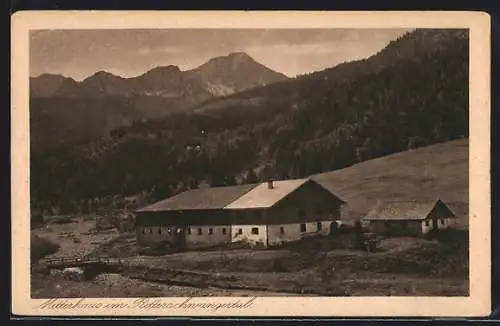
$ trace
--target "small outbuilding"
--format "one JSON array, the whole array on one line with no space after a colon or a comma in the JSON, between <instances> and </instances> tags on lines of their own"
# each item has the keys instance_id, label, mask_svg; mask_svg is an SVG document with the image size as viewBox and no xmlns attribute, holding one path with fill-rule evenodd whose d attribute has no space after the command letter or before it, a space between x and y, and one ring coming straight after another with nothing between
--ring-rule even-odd
<instances>
[{"instance_id":1,"label":"small outbuilding","mask_svg":"<svg viewBox=\"0 0 500 326\"><path fill-rule=\"evenodd\" d=\"M362 219L362 223L374 233L381 233L389 235L412 236L424 235L433 230L437 230L450 227L456 216L448 206L439 199L430 201L400 201L380 202Z\"/></svg>"}]
</instances>

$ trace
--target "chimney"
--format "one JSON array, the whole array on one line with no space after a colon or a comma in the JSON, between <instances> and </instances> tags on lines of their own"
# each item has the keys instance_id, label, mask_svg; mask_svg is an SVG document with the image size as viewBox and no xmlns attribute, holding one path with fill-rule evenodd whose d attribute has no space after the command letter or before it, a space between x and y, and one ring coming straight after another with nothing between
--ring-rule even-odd
<instances>
[{"instance_id":1,"label":"chimney","mask_svg":"<svg viewBox=\"0 0 500 326\"><path fill-rule=\"evenodd\" d=\"M272 189L274 188L273 181L272 179L269 179L267 182L268 189Z\"/></svg>"}]
</instances>

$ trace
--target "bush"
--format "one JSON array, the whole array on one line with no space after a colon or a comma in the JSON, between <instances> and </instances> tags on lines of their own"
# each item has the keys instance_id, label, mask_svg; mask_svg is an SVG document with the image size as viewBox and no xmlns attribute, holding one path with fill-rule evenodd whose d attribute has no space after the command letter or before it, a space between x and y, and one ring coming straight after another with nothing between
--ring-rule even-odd
<instances>
[{"instance_id":1,"label":"bush","mask_svg":"<svg viewBox=\"0 0 500 326\"><path fill-rule=\"evenodd\" d=\"M456 229L452 228L445 228L447 229L435 230L432 231L427 234L427 238L430 239L439 241L441 243L449 245L458 248L469 247L469 235L467 230Z\"/></svg>"},{"instance_id":2,"label":"bush","mask_svg":"<svg viewBox=\"0 0 500 326\"><path fill-rule=\"evenodd\" d=\"M43 227L44 223L44 221L43 217L41 213L37 212L37 213L32 214L31 219L31 229L35 229Z\"/></svg>"},{"instance_id":3,"label":"bush","mask_svg":"<svg viewBox=\"0 0 500 326\"><path fill-rule=\"evenodd\" d=\"M338 229L337 232L340 234L350 234L354 233L355 229L354 227L349 225L343 224L341 224Z\"/></svg>"},{"instance_id":4,"label":"bush","mask_svg":"<svg viewBox=\"0 0 500 326\"><path fill-rule=\"evenodd\" d=\"M31 262L36 263L42 258L48 255L55 253L60 249L60 245L57 244L51 241L32 234L31 237Z\"/></svg>"}]
</instances>

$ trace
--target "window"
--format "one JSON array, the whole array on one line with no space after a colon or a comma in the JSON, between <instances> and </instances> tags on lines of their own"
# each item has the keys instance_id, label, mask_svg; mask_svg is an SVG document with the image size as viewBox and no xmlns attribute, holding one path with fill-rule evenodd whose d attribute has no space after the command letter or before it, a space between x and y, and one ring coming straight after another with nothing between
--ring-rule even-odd
<instances>
[{"instance_id":1,"label":"window","mask_svg":"<svg viewBox=\"0 0 500 326\"><path fill-rule=\"evenodd\" d=\"M188 226L187 231L188 235L192 234L191 233L191 228L189 227Z\"/></svg>"},{"instance_id":2,"label":"window","mask_svg":"<svg viewBox=\"0 0 500 326\"><path fill-rule=\"evenodd\" d=\"M146 232L145 228L142 228L142 234L145 234Z\"/></svg>"},{"instance_id":3,"label":"window","mask_svg":"<svg viewBox=\"0 0 500 326\"><path fill-rule=\"evenodd\" d=\"M430 221L428 220L425 221L425 226L430 226Z\"/></svg>"},{"instance_id":4,"label":"window","mask_svg":"<svg viewBox=\"0 0 500 326\"><path fill-rule=\"evenodd\" d=\"M222 234L225 235L226 235L226 228L222 228Z\"/></svg>"},{"instance_id":5,"label":"window","mask_svg":"<svg viewBox=\"0 0 500 326\"><path fill-rule=\"evenodd\" d=\"M321 231L322 229L322 223L321 222L317 222L317 231Z\"/></svg>"},{"instance_id":6,"label":"window","mask_svg":"<svg viewBox=\"0 0 500 326\"><path fill-rule=\"evenodd\" d=\"M305 217L305 211L301 209L299 209L298 212L298 216L302 218Z\"/></svg>"},{"instance_id":7,"label":"window","mask_svg":"<svg viewBox=\"0 0 500 326\"><path fill-rule=\"evenodd\" d=\"M149 230L150 235L151 234L153 233L153 229L151 227Z\"/></svg>"},{"instance_id":8,"label":"window","mask_svg":"<svg viewBox=\"0 0 500 326\"><path fill-rule=\"evenodd\" d=\"M285 233L284 228L285 227L280 227L280 234L284 234Z\"/></svg>"},{"instance_id":9,"label":"window","mask_svg":"<svg viewBox=\"0 0 500 326\"><path fill-rule=\"evenodd\" d=\"M161 227L159 227L158 230L158 234L161 235L162 234Z\"/></svg>"},{"instance_id":10,"label":"window","mask_svg":"<svg viewBox=\"0 0 500 326\"><path fill-rule=\"evenodd\" d=\"M197 230L197 234L199 235L203 235L201 234L203 233L201 228L198 228Z\"/></svg>"},{"instance_id":11,"label":"window","mask_svg":"<svg viewBox=\"0 0 500 326\"><path fill-rule=\"evenodd\" d=\"M258 235L259 233L259 229L257 227L253 227L255 228L252 228L251 233L255 235Z\"/></svg>"},{"instance_id":12,"label":"window","mask_svg":"<svg viewBox=\"0 0 500 326\"><path fill-rule=\"evenodd\" d=\"M213 228L209 228L209 235L212 235L213 233Z\"/></svg>"},{"instance_id":13,"label":"window","mask_svg":"<svg viewBox=\"0 0 500 326\"><path fill-rule=\"evenodd\" d=\"M306 232L306 225L307 224L304 223L300 224L300 232Z\"/></svg>"},{"instance_id":14,"label":"window","mask_svg":"<svg viewBox=\"0 0 500 326\"><path fill-rule=\"evenodd\" d=\"M243 229L239 228L237 234L240 235L242 234L242 230Z\"/></svg>"}]
</instances>

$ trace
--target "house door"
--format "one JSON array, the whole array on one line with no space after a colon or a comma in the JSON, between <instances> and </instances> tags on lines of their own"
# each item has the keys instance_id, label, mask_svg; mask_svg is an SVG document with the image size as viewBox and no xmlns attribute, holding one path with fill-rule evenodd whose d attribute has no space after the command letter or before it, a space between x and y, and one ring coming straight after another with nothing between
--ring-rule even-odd
<instances>
[{"instance_id":1,"label":"house door","mask_svg":"<svg viewBox=\"0 0 500 326\"><path fill-rule=\"evenodd\" d=\"M336 235L338 231L338 225L336 221L334 221L330 223L330 235Z\"/></svg>"},{"instance_id":2,"label":"house door","mask_svg":"<svg viewBox=\"0 0 500 326\"><path fill-rule=\"evenodd\" d=\"M437 217L433 217L432 220L432 228L433 230L437 230L438 228L438 221Z\"/></svg>"}]
</instances>

